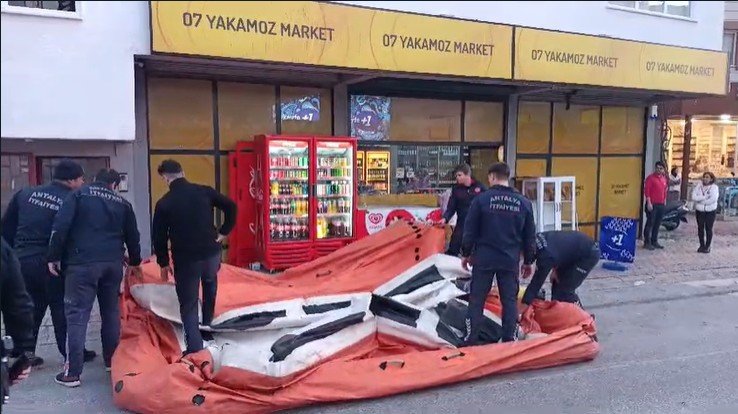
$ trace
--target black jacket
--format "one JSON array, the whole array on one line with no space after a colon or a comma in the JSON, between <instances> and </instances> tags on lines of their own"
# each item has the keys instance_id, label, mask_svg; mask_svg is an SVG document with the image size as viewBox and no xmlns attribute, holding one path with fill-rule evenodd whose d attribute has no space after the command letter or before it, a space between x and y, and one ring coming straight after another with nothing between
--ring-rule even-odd
<instances>
[{"instance_id":1,"label":"black jacket","mask_svg":"<svg viewBox=\"0 0 738 414\"><path fill-rule=\"evenodd\" d=\"M26 290L18 259L10 246L2 238L1 242L0 261L0 309L8 335L14 340L15 351L28 352L35 352L35 342L33 336L33 303Z\"/></svg>"},{"instance_id":2,"label":"black jacket","mask_svg":"<svg viewBox=\"0 0 738 414\"><path fill-rule=\"evenodd\" d=\"M70 188L59 182L54 182L42 186L26 188L16 193L11 200L2 219L2 236L13 248L16 254L20 258L47 254L50 236L54 219L67 195L71 192Z\"/></svg>"},{"instance_id":3,"label":"black jacket","mask_svg":"<svg viewBox=\"0 0 738 414\"><path fill-rule=\"evenodd\" d=\"M169 258L167 242L171 241L172 256L175 262L196 261L206 259L220 252L223 247L215 241L219 233L226 236L230 233L235 225L237 208L234 202L211 187L191 183L181 177L170 184L170 191L163 196L156 204L153 220L153 238L154 249L159 265L163 267L169 265ZM214 224L214 208L220 209L224 214L224 221L220 229L216 230Z\"/></svg>"},{"instance_id":4,"label":"black jacket","mask_svg":"<svg viewBox=\"0 0 738 414\"><path fill-rule=\"evenodd\" d=\"M135 266L141 264L140 237L133 208L128 201L102 183L93 183L69 194L54 221L50 240L48 261L53 262L63 259L69 265L118 261L122 263L126 246L130 264Z\"/></svg>"},{"instance_id":5,"label":"black jacket","mask_svg":"<svg viewBox=\"0 0 738 414\"><path fill-rule=\"evenodd\" d=\"M532 264L535 259L536 248L535 237L535 225L531 202L513 188L497 185L473 199L465 224L462 246L462 253L464 257L472 256L472 262L474 266L480 266L491 269L517 272L521 253L524 255L524 264Z\"/></svg>"},{"instance_id":6,"label":"black jacket","mask_svg":"<svg viewBox=\"0 0 738 414\"><path fill-rule=\"evenodd\" d=\"M563 268L574 264L579 260L590 255L595 241L587 235L578 231L550 231L537 234L537 248L539 253L545 250L550 258L553 259L555 268Z\"/></svg>"},{"instance_id":7,"label":"black jacket","mask_svg":"<svg viewBox=\"0 0 738 414\"><path fill-rule=\"evenodd\" d=\"M444 215L446 222L450 221L454 214L457 214L457 226L463 226L470 206L474 198L485 191L485 187L473 180L469 187L459 184L455 184L452 186L451 193Z\"/></svg>"}]
</instances>

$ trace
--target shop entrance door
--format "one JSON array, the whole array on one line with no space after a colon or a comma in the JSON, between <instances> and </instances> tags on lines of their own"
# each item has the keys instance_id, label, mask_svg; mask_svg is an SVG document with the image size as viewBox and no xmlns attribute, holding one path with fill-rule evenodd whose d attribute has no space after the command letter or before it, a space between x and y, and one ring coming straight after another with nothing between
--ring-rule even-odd
<instances>
[{"instance_id":1,"label":"shop entrance door","mask_svg":"<svg viewBox=\"0 0 738 414\"><path fill-rule=\"evenodd\" d=\"M0 163L1 167L1 179L2 183L1 204L3 215L13 195L22 188L35 184L35 175L31 166L33 157L29 154L2 154Z\"/></svg>"}]
</instances>

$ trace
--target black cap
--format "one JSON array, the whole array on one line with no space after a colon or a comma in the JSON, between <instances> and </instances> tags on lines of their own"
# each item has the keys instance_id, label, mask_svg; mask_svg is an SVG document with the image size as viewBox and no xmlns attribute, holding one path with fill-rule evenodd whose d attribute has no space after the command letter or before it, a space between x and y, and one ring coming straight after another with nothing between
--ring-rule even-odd
<instances>
[{"instance_id":1,"label":"black cap","mask_svg":"<svg viewBox=\"0 0 738 414\"><path fill-rule=\"evenodd\" d=\"M121 180L120 175L116 170L104 168L97 173L95 177L95 181L109 185L116 184L114 185L119 185Z\"/></svg>"},{"instance_id":2,"label":"black cap","mask_svg":"<svg viewBox=\"0 0 738 414\"><path fill-rule=\"evenodd\" d=\"M84 171L81 165L71 160L67 159L62 159L55 167L53 173L53 179L63 181L74 180L84 176Z\"/></svg>"},{"instance_id":3,"label":"black cap","mask_svg":"<svg viewBox=\"0 0 738 414\"><path fill-rule=\"evenodd\" d=\"M179 174L183 172L182 167L180 163L172 159L169 159L162 161L157 170L158 174L162 175L163 174Z\"/></svg>"}]
</instances>

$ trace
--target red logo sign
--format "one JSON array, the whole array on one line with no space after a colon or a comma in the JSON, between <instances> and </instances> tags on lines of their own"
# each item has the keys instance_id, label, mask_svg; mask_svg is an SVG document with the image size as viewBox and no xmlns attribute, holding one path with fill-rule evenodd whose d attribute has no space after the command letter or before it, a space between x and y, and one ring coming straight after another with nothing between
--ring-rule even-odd
<instances>
[{"instance_id":1,"label":"red logo sign","mask_svg":"<svg viewBox=\"0 0 738 414\"><path fill-rule=\"evenodd\" d=\"M372 224L376 225L382 222L383 218L384 218L383 214L379 213L371 213L368 215L368 219Z\"/></svg>"},{"instance_id":2,"label":"red logo sign","mask_svg":"<svg viewBox=\"0 0 738 414\"><path fill-rule=\"evenodd\" d=\"M399 210L394 210L390 213L388 215L385 222L385 226L389 226L393 222L396 220L404 220L412 224L415 220L415 217L411 213L406 210L402 209L397 209Z\"/></svg>"}]
</instances>

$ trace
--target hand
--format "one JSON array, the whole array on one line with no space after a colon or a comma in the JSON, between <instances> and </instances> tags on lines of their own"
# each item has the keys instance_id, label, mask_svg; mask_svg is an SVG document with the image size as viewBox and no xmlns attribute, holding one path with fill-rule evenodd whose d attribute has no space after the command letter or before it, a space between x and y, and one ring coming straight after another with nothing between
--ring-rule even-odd
<instances>
[{"instance_id":1,"label":"hand","mask_svg":"<svg viewBox=\"0 0 738 414\"><path fill-rule=\"evenodd\" d=\"M471 259L468 257L463 257L462 260L462 267L466 272L470 271L470 270L471 264L472 266Z\"/></svg>"},{"instance_id":2,"label":"hand","mask_svg":"<svg viewBox=\"0 0 738 414\"><path fill-rule=\"evenodd\" d=\"M16 385L22 381L27 379L29 376L31 371L31 367L29 367L24 370L13 380L11 385Z\"/></svg>"},{"instance_id":3,"label":"hand","mask_svg":"<svg viewBox=\"0 0 738 414\"><path fill-rule=\"evenodd\" d=\"M160 276L162 281L166 282L169 280L169 276L173 273L172 270L171 266L166 266L161 268L161 271Z\"/></svg>"},{"instance_id":4,"label":"hand","mask_svg":"<svg viewBox=\"0 0 738 414\"><path fill-rule=\"evenodd\" d=\"M137 266L129 266L128 269L128 274L132 277L136 278L138 280L143 280L143 274L141 266Z\"/></svg>"},{"instance_id":5,"label":"hand","mask_svg":"<svg viewBox=\"0 0 738 414\"><path fill-rule=\"evenodd\" d=\"M220 234L219 233L216 239L216 243L221 243L225 240L227 236Z\"/></svg>"},{"instance_id":6,"label":"hand","mask_svg":"<svg viewBox=\"0 0 738 414\"><path fill-rule=\"evenodd\" d=\"M522 267L521 274L523 279L527 279L532 276L535 270L535 265L533 264L529 264L531 265L523 265Z\"/></svg>"},{"instance_id":7,"label":"hand","mask_svg":"<svg viewBox=\"0 0 738 414\"><path fill-rule=\"evenodd\" d=\"M649 212L653 210L653 206L651 202L650 201L646 203L646 207Z\"/></svg>"},{"instance_id":8,"label":"hand","mask_svg":"<svg viewBox=\"0 0 738 414\"><path fill-rule=\"evenodd\" d=\"M58 262L52 262L48 263L48 269L50 273L54 276L59 277L60 273L60 269L61 267L60 262L56 261Z\"/></svg>"}]
</instances>

